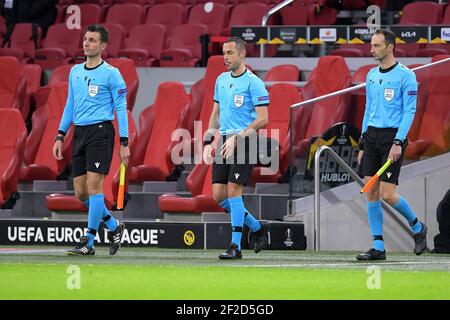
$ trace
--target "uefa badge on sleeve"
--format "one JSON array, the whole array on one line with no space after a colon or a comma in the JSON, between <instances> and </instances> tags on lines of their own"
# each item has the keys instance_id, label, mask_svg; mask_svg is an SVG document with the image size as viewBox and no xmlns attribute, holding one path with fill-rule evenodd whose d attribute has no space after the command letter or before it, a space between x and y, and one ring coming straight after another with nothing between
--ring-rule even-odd
<instances>
[{"instance_id":1,"label":"uefa badge on sleeve","mask_svg":"<svg viewBox=\"0 0 450 320\"><path fill-rule=\"evenodd\" d=\"M98 91L98 86L96 85L89 85L88 90L88 92L91 97L95 97L97 95Z\"/></svg>"}]
</instances>

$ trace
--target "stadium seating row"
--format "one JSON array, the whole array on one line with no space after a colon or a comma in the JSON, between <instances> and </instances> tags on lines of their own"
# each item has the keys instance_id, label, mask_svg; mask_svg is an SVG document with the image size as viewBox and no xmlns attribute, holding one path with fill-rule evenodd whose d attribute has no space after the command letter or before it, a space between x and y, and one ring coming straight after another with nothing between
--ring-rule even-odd
<instances>
[{"instance_id":1,"label":"stadium seating row","mask_svg":"<svg viewBox=\"0 0 450 320\"><path fill-rule=\"evenodd\" d=\"M162 181L178 178L174 173L176 168L169 157L175 144L171 139L171 134L177 128L184 128L193 135L193 122L198 119L207 124L211 112L214 81L221 72L225 71L222 57L210 57L204 79L200 80L192 87L190 95L186 94L181 83L161 83L154 104L145 109L139 117L140 131L130 134L139 138L131 144L133 158L127 174L128 179L135 182L150 181ZM365 76L370 67L365 67L355 72L353 79L343 58L336 56L325 56L319 59L318 67L310 75L307 85L299 91L294 85L283 83L273 85L270 90L271 109L277 112L270 112L268 129L278 129L280 145L280 168L271 175L263 175L260 168L256 166L251 182L277 182L289 168L289 106L297 102L351 86L352 80L356 82L365 80ZM70 160L70 151L71 131L64 143L64 160L58 163L49 153L67 95L67 85L63 82L56 82L51 86L48 101L33 114L33 129L26 141L26 152L22 155L16 155L18 159L24 158L24 166L9 170L16 173L15 180L55 179L64 177L64 170ZM441 153L449 148L449 138L450 120L444 106L450 95L446 84L450 73L446 68L440 68L438 78L432 78L425 71L417 75L421 84L416 117L409 136L410 142L406 157L417 158ZM360 127L364 106L364 97L359 92L351 95L343 95L308 105L294 114L294 152L296 156L305 157L311 136L320 136L326 129L339 122L348 121ZM215 205L211 200L211 186L202 179L210 174L205 164L199 164L187 180L187 188L196 196L204 200L192 200L196 212L202 212L205 205L209 207ZM107 186L113 186L107 196L109 207L113 206L117 174L111 174ZM161 203L175 203L174 207L168 206L172 211L180 202L167 201L173 198L164 196ZM11 153L13 149L12 139L0 139L3 145L8 145ZM118 158L116 164L112 166L111 172L116 173L119 167ZM62 206L59 196L53 196L54 200ZM129 116L130 127L134 128L133 118ZM12 195L11 188L1 193ZM83 206L73 198L70 203L77 203L78 207ZM434 62L445 57L434 57ZM9 127L0 127L7 131ZM194 147L198 141L192 141ZM433 75L438 74L433 69ZM186 208L184 204L179 208ZM267 78L274 77L269 74Z\"/></svg>"}]
</instances>

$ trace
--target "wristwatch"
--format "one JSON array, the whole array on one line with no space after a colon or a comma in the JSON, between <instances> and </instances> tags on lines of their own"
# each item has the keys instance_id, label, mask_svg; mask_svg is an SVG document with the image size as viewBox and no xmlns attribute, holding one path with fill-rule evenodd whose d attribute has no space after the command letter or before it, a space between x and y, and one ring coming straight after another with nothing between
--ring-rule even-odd
<instances>
[{"instance_id":1,"label":"wristwatch","mask_svg":"<svg viewBox=\"0 0 450 320\"><path fill-rule=\"evenodd\" d=\"M393 142L394 145L397 145L402 147L403 145L403 141L399 139L394 139Z\"/></svg>"},{"instance_id":2,"label":"wristwatch","mask_svg":"<svg viewBox=\"0 0 450 320\"><path fill-rule=\"evenodd\" d=\"M58 141L64 142L64 136L60 135L57 135L55 138L55 142Z\"/></svg>"},{"instance_id":3,"label":"wristwatch","mask_svg":"<svg viewBox=\"0 0 450 320\"><path fill-rule=\"evenodd\" d=\"M123 145L121 146L127 147L129 143L129 141L127 137L120 137L120 145Z\"/></svg>"}]
</instances>

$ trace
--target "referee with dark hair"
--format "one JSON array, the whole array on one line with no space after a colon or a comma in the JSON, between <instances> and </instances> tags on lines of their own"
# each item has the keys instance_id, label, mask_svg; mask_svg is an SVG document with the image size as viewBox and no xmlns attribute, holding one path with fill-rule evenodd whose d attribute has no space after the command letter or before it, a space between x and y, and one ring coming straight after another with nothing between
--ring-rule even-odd
<instances>
[{"instance_id":1,"label":"referee with dark hair","mask_svg":"<svg viewBox=\"0 0 450 320\"><path fill-rule=\"evenodd\" d=\"M410 224L415 244L414 253L420 255L426 248L426 240L427 228L425 224L419 221L406 199L397 194L396 190L404 153L407 145L407 136L416 111L417 94L418 86L414 72L395 60L394 54L395 46L395 34L387 30L377 30L371 40L371 54L381 65L370 70L366 79L366 107L362 127L362 134L358 159L360 163L360 174L364 176L367 182L389 158L393 162L367 194L368 219L373 241L371 250L357 256L357 260L386 260L383 235L383 216L380 197L394 207Z\"/></svg>"},{"instance_id":2,"label":"referee with dark hair","mask_svg":"<svg viewBox=\"0 0 450 320\"><path fill-rule=\"evenodd\" d=\"M241 259L241 240L244 223L250 228L250 244L257 253L267 246L267 226L259 221L245 208L242 197L243 186L247 183L252 173L253 167L251 156L250 136L255 137L256 131L268 123L268 114L269 96L262 80L246 68L244 60L246 52L244 39L232 37L223 44L224 64L230 72L224 72L216 79L213 110L208 125L209 134L216 129L219 129L221 135L220 150L217 154L212 169L213 196L216 202L231 215L232 236L230 245L227 251L219 255L219 259ZM210 162L212 153L211 142L211 136L205 139L204 158L206 163Z\"/></svg>"},{"instance_id":3,"label":"referee with dark hair","mask_svg":"<svg viewBox=\"0 0 450 320\"><path fill-rule=\"evenodd\" d=\"M120 242L124 229L124 225L111 216L104 203L103 187L104 177L109 173L114 147L115 131L112 121L114 117L114 108L117 114L120 138L119 158L127 166L130 153L128 142L128 124L126 102L126 85L118 69L103 61L101 56L108 43L108 30L100 25L89 25L86 30L83 39L83 49L88 61L76 65L70 70L67 101L53 148L53 155L58 160L62 159L62 143L71 123L75 125L72 165L73 179L75 195L89 208L87 233L81 238L80 243L73 249L66 252L71 255L95 255L94 242L101 221L104 221L109 231L108 236L110 243L110 255L114 255L120 247Z\"/></svg>"}]
</instances>

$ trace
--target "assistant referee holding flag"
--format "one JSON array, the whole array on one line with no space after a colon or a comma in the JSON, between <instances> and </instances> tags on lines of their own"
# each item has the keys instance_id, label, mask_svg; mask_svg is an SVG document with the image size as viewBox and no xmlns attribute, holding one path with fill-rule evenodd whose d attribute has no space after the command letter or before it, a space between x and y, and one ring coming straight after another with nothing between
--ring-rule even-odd
<instances>
[{"instance_id":1,"label":"assistant referee holding flag","mask_svg":"<svg viewBox=\"0 0 450 320\"><path fill-rule=\"evenodd\" d=\"M357 256L358 260L386 260L383 236L383 216L380 197L391 205L406 218L411 227L415 244L414 253L420 255L426 248L426 238L427 228L424 223L419 221L406 199L397 194L396 187L407 142L407 136L416 111L417 94L418 86L415 74L404 65L396 61L394 56L395 44L395 34L387 30L377 30L371 40L371 54L381 65L370 70L366 79L366 108L363 120L358 160L360 164L360 174L364 176L367 182L389 158L393 162L367 194L368 219L372 235L372 248L368 251Z\"/></svg>"},{"instance_id":2,"label":"assistant referee holding flag","mask_svg":"<svg viewBox=\"0 0 450 320\"><path fill-rule=\"evenodd\" d=\"M108 32L102 25L89 25L86 30L83 39L83 49L87 59L86 63L76 65L70 70L68 89L68 97L53 149L53 155L58 160L62 159L62 143L71 123L75 125L72 165L73 179L75 195L89 208L87 233L81 239L79 244L67 253L73 255L95 255L94 242L101 220L104 221L109 231L108 236L110 243L110 254L114 255L120 247L120 243L124 228L124 224L119 222L111 216L104 203L103 187L104 177L109 173L114 147L115 130L112 123L115 108L117 114L119 127L120 141L119 157L127 166L130 153L128 146L128 124L126 102L126 85L118 69L102 60L101 55L106 48L108 41Z\"/></svg>"}]
</instances>

